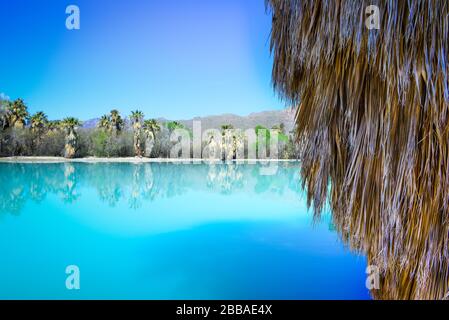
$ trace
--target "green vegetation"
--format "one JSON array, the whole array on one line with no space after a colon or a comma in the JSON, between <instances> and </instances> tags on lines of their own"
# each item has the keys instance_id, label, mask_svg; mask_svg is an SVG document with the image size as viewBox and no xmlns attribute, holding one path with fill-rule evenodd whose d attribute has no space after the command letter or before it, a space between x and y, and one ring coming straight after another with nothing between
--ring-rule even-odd
<instances>
[{"instance_id":1,"label":"green vegetation","mask_svg":"<svg viewBox=\"0 0 449 320\"><path fill-rule=\"evenodd\" d=\"M182 129L186 128L180 123L176 121L171 121L166 123L166 126L170 132L172 132L177 129Z\"/></svg>"},{"instance_id":2,"label":"green vegetation","mask_svg":"<svg viewBox=\"0 0 449 320\"><path fill-rule=\"evenodd\" d=\"M96 156L94 157L156 157L165 158L170 156L170 151L174 144L170 139L172 134L178 129L187 130L191 139L190 143L193 151L193 131L181 123L176 121L160 123L155 119L145 119L142 111L133 111L126 122L119 111L115 109L99 118L94 128L84 128L79 120L71 117L62 120L49 120L46 114L40 111L30 116L26 105L23 100L18 99L14 102L6 101L1 101L0 112L0 156L63 156L67 158ZM221 129L221 137L225 143L216 143L216 149L222 147L222 159L235 159L248 153L248 143L244 135L231 124L222 124ZM295 158L295 148L292 138L283 133L284 129L283 123L272 128L272 132L276 132L279 137L280 157L286 159ZM260 125L256 127L256 133L265 128L268 132L257 144L264 143L269 147L271 131ZM207 146L210 141L203 141L202 149Z\"/></svg>"},{"instance_id":3,"label":"green vegetation","mask_svg":"<svg viewBox=\"0 0 449 320\"><path fill-rule=\"evenodd\" d=\"M13 102L7 101L1 101L0 112L0 156L63 156L68 158L92 156L103 157L122 157L138 155L142 155L142 143L140 139L143 120L143 113L136 111L130 116L133 132L126 131L125 123L118 110L113 110L107 115L101 116L95 129L86 129L81 127L81 123L77 118L69 117L61 121L57 120L49 121L47 115L40 111L30 117L27 107L21 98ZM155 136L160 129L160 125L155 121L151 126Z\"/></svg>"},{"instance_id":4,"label":"green vegetation","mask_svg":"<svg viewBox=\"0 0 449 320\"><path fill-rule=\"evenodd\" d=\"M261 157L268 156L263 154L259 155L259 146L265 146L265 150L269 150L270 148L272 134L276 134L279 146L279 157L286 159L296 158L296 148L293 137L285 134L285 127L283 123L273 126L271 130L261 125L257 125L255 129L256 137L257 137L256 144L256 151L257 155Z\"/></svg>"}]
</instances>

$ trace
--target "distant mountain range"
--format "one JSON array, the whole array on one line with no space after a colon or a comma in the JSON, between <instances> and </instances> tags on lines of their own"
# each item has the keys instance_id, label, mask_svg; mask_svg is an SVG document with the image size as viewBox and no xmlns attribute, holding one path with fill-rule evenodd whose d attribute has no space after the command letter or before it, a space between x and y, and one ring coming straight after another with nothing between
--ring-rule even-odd
<instances>
[{"instance_id":1,"label":"distant mountain range","mask_svg":"<svg viewBox=\"0 0 449 320\"><path fill-rule=\"evenodd\" d=\"M231 114L214 115L202 117L196 117L192 119L182 120L173 120L162 118L157 118L158 121L163 123L171 121L177 121L191 129L193 125L193 121L201 121L202 130L210 129L214 128L218 129L225 124L230 124L236 128L243 130L256 127L258 124L268 128L271 128L276 125L283 123L285 126L286 133L294 129L294 121L295 111L291 108L279 110L267 111L252 113L246 116L242 116ZM98 118L92 119L83 122L83 128L90 129L96 127L99 120Z\"/></svg>"}]
</instances>

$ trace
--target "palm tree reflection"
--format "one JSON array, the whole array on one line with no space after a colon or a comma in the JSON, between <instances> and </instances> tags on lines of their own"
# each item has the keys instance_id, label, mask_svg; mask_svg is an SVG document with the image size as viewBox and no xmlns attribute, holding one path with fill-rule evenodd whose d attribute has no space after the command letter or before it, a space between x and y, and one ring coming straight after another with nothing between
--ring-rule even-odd
<instances>
[{"instance_id":1,"label":"palm tree reflection","mask_svg":"<svg viewBox=\"0 0 449 320\"><path fill-rule=\"evenodd\" d=\"M76 188L77 180L76 176L75 167L73 164L69 163L65 163L63 168L64 172L64 181L61 192L60 193L65 203L74 203L80 196L80 194Z\"/></svg>"},{"instance_id":2,"label":"palm tree reflection","mask_svg":"<svg viewBox=\"0 0 449 320\"><path fill-rule=\"evenodd\" d=\"M230 194L234 191L243 187L243 174L241 168L242 167L235 163L229 163L223 164L210 164L207 176L207 185L210 190L216 190L224 194Z\"/></svg>"},{"instance_id":3,"label":"palm tree reflection","mask_svg":"<svg viewBox=\"0 0 449 320\"><path fill-rule=\"evenodd\" d=\"M141 201L142 195L141 190L143 186L143 181L140 174L141 172L141 165L137 164L138 165L134 165L132 177L131 190L129 200L129 206L131 209L135 209L135 210L140 208L142 204Z\"/></svg>"},{"instance_id":4,"label":"palm tree reflection","mask_svg":"<svg viewBox=\"0 0 449 320\"><path fill-rule=\"evenodd\" d=\"M274 176L262 176L258 174L257 166L247 166L234 163L202 164L190 165L161 163L133 164L112 163L108 164L54 163L56 164L1 164L0 169L0 187L1 213L14 213L19 214L28 199L38 203L45 200L48 194L56 194L63 202L69 204L82 200L81 189L91 188L96 190L98 199L112 208L122 201L127 201L130 207L136 210L140 208L145 201L154 201L160 198L169 198L179 196L193 190L199 190L226 195L248 191L277 193L281 194L287 189L300 194L296 167L286 165L280 168Z\"/></svg>"}]
</instances>

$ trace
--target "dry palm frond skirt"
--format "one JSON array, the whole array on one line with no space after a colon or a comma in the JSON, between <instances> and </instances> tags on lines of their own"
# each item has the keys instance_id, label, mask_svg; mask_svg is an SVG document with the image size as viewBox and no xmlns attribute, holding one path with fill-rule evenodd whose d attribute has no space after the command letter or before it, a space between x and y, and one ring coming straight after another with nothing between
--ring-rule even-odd
<instances>
[{"instance_id":1,"label":"dry palm frond skirt","mask_svg":"<svg viewBox=\"0 0 449 320\"><path fill-rule=\"evenodd\" d=\"M326 204L330 205L335 223L342 238L355 249L365 253L368 257L369 264L378 266L381 271L380 289L371 291L374 298L409 299L440 299L448 295L449 221L449 0L327 0L319 1L297 0L267 0L272 17L271 49L274 57L273 80L276 91L288 102L298 106L296 118L297 139L300 147L301 175L308 194L308 201L318 217ZM370 5L377 5L380 10L380 30L370 30L365 26L366 9Z\"/></svg>"}]
</instances>

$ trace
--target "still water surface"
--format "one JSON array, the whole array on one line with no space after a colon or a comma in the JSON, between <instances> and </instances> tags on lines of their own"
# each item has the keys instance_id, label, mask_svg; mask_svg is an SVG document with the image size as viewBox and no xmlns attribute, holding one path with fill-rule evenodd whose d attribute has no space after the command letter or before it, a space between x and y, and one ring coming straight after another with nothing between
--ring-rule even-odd
<instances>
[{"instance_id":1,"label":"still water surface","mask_svg":"<svg viewBox=\"0 0 449 320\"><path fill-rule=\"evenodd\" d=\"M125 164L96 164L74 163L44 164L0 164L0 299L317 299L370 299L365 284L366 257L353 253L343 245L334 229L330 214L325 214L319 222L314 222L301 190L298 163L280 163L274 175L266 175L262 164L173 164L169 163ZM70 264L80 268L80 290L67 290L65 269Z\"/></svg>"}]
</instances>

